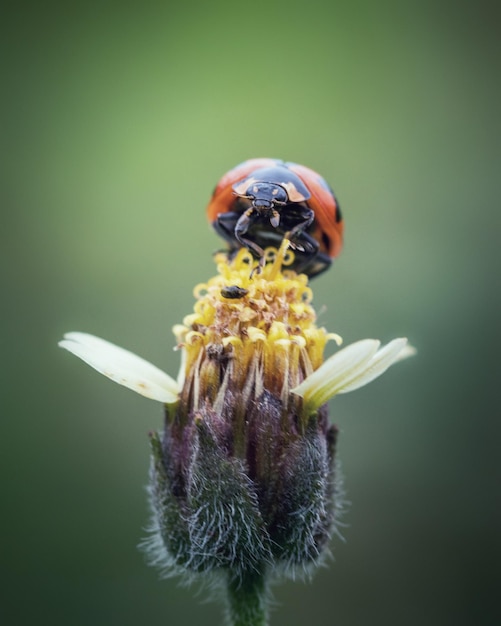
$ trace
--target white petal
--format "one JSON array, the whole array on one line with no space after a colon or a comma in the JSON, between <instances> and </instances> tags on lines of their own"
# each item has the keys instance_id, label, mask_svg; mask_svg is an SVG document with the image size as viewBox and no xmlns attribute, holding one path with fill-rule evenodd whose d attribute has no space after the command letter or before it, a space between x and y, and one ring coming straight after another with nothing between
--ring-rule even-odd
<instances>
[{"instance_id":1,"label":"white petal","mask_svg":"<svg viewBox=\"0 0 501 626\"><path fill-rule=\"evenodd\" d=\"M363 340L350 345L336 353L326 361L297 387L291 391L305 398L307 410L314 411L336 394L350 392L367 384L382 374L394 363L416 353L414 348L407 346L407 338L397 338L379 350L380 341L370 339Z\"/></svg>"},{"instance_id":2,"label":"white petal","mask_svg":"<svg viewBox=\"0 0 501 626\"><path fill-rule=\"evenodd\" d=\"M401 353L405 348L408 340L404 338L396 338L378 351L367 365L365 369L359 373L357 377L340 389L337 393L346 393L359 388L369 383L384 373L392 364L401 359Z\"/></svg>"},{"instance_id":3,"label":"white petal","mask_svg":"<svg viewBox=\"0 0 501 626\"><path fill-rule=\"evenodd\" d=\"M105 340L89 334L78 332L72 332L64 335L64 339L57 344L81 359L89 365L112 380L148 398L169 404L176 402L179 391L178 383L160 369L138 356Z\"/></svg>"},{"instance_id":4,"label":"white petal","mask_svg":"<svg viewBox=\"0 0 501 626\"><path fill-rule=\"evenodd\" d=\"M363 371L379 348L380 342L372 339L366 339L352 344L337 352L323 363L316 371L311 374L298 386L291 391L302 396L311 409L315 410L339 392L342 387L352 381L359 373Z\"/></svg>"},{"instance_id":5,"label":"white petal","mask_svg":"<svg viewBox=\"0 0 501 626\"><path fill-rule=\"evenodd\" d=\"M407 343L398 355L395 362L398 362L402 360L406 359L417 354L417 349L413 346L408 343Z\"/></svg>"}]
</instances>

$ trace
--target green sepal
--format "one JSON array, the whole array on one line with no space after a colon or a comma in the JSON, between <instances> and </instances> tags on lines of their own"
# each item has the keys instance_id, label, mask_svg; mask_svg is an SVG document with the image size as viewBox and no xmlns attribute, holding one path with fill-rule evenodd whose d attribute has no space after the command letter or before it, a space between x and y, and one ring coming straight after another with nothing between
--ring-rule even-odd
<instances>
[{"instance_id":1,"label":"green sepal","mask_svg":"<svg viewBox=\"0 0 501 626\"><path fill-rule=\"evenodd\" d=\"M260 512L258 500L253 484L247 475L245 466L241 460L230 457L224 445L217 440L206 419L198 415L195 422L198 439L195 453L190 468L190 479L187 489L188 522L192 547L191 565L196 568L224 568L237 578L244 572L262 569L263 565L270 557L269 537Z\"/></svg>"},{"instance_id":2,"label":"green sepal","mask_svg":"<svg viewBox=\"0 0 501 626\"><path fill-rule=\"evenodd\" d=\"M152 455L152 463L150 473L150 485L149 489L155 524L157 527L169 556L176 564L181 565L189 562L191 551L191 543L188 526L179 501L174 495L172 485L164 461L162 443L159 433L150 433L150 440Z\"/></svg>"}]
</instances>

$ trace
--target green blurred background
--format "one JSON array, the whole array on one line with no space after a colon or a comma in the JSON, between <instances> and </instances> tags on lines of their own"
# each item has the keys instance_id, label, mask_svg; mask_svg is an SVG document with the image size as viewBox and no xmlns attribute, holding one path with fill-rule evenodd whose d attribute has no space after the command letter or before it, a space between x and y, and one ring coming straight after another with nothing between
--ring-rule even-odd
<instances>
[{"instance_id":1,"label":"green blurred background","mask_svg":"<svg viewBox=\"0 0 501 626\"><path fill-rule=\"evenodd\" d=\"M210 254L221 245L205 221L204 208L221 174L248 157L271 156L300 162L320 171L336 190L346 220L346 247L334 268L313 283L321 323L350 341L408 335L420 354L361 391L334 399L331 415L342 431L339 448L350 502L341 539L332 540L334 559L307 585L291 582L277 588L272 624L294 626L491 625L496 623L499 560L499 424L493 387L499 379L499 358L493 355L500 309L496 255L499 244L499 71L496 65L497 16L489 4L418 2L223 2L187 3L15 3L4 9L1 58L3 63L0 264L2 302L0 459L2 476L0 622L8 626L37 624L63 626L220 624L221 609L172 581L161 581L136 548L148 519L145 490L149 463L147 433L162 426L162 407L109 382L55 346L64 331L81 330L100 335L140 354L174 375L179 367L171 327L193 308L192 287L214 273Z\"/></svg>"}]
</instances>

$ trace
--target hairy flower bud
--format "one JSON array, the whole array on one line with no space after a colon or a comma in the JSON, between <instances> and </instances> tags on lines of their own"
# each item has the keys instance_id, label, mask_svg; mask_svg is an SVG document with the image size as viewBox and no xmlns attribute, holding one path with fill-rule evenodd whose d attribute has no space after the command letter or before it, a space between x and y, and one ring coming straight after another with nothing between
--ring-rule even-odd
<instances>
[{"instance_id":1,"label":"hairy flower bud","mask_svg":"<svg viewBox=\"0 0 501 626\"><path fill-rule=\"evenodd\" d=\"M337 429L328 423L327 404L312 412L305 412L303 398L291 391L321 364L326 341L334 336L315 326L315 314L311 305L311 293L305 276L281 270L282 257L267 265L260 274L250 277L251 255L243 249L230 265L221 258L218 275L207 284L197 286L195 312L174 329L181 348L186 351L184 382L177 405L167 408L164 433L152 435L151 501L154 513L156 557L159 544L164 547L163 562L169 570L196 573L225 570L234 578L242 578L251 570L290 575L309 571L320 559L327 544L340 507L339 486L334 460ZM238 298L227 296L234 293L237 286Z\"/></svg>"}]
</instances>

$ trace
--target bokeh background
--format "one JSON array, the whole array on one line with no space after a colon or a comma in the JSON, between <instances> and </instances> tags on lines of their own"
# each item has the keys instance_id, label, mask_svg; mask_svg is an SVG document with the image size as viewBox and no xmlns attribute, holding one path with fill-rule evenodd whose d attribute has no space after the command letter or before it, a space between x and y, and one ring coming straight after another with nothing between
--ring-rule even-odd
<instances>
[{"instance_id":1,"label":"bokeh background","mask_svg":"<svg viewBox=\"0 0 501 626\"><path fill-rule=\"evenodd\" d=\"M161 581L136 548L148 519L145 491L149 461L147 432L162 427L162 407L111 383L55 346L65 330L83 330L99 335L137 352L174 375L179 367L171 327L193 308L192 286L213 274L211 253L221 245L205 221L204 210L215 183L224 172L248 157L271 156L300 162L320 171L336 190L346 219L346 247L334 268L313 283L321 322L350 342L360 338L407 335L420 353L370 386L332 401L332 417L342 430L339 448L350 505L340 539L332 540L334 559L309 584L289 583L277 588L272 624L293 626L494 625L499 601L499 402L494 387L499 380L499 357L495 354L499 317L499 76L494 3L278 1L243 3L216 0L189 3L10 3L2 15L2 126L0 182L1 370L0 470L1 490L0 622L8 626L42 625L65 626L221 624L221 607L171 581Z\"/></svg>"}]
</instances>

